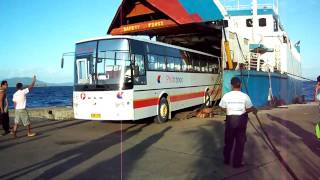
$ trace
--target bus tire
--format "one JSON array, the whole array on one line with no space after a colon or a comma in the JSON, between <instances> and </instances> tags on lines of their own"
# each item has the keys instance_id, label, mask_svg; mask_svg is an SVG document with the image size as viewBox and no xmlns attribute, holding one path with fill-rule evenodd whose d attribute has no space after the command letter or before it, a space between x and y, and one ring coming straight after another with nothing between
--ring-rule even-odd
<instances>
[{"instance_id":1,"label":"bus tire","mask_svg":"<svg viewBox=\"0 0 320 180\"><path fill-rule=\"evenodd\" d=\"M164 97L162 97L159 102L158 110L158 114L155 118L154 121L159 124L167 122L169 118L169 105L167 99Z\"/></svg>"},{"instance_id":2,"label":"bus tire","mask_svg":"<svg viewBox=\"0 0 320 180\"><path fill-rule=\"evenodd\" d=\"M210 107L211 104L209 91L207 90L205 93L205 98L204 100L205 102L204 101L205 107Z\"/></svg>"}]
</instances>

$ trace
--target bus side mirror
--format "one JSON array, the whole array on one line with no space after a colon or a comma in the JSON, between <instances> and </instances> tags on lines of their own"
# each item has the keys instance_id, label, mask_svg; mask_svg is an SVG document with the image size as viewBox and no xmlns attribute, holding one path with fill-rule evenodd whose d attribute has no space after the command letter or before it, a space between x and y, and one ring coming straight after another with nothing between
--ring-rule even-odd
<instances>
[{"instance_id":1,"label":"bus side mirror","mask_svg":"<svg viewBox=\"0 0 320 180\"><path fill-rule=\"evenodd\" d=\"M75 52L67 52L62 54L61 63L61 70L64 66L64 57L67 56L75 56Z\"/></svg>"},{"instance_id":2,"label":"bus side mirror","mask_svg":"<svg viewBox=\"0 0 320 180\"><path fill-rule=\"evenodd\" d=\"M139 66L134 66L134 73L133 71L134 77L138 77L139 75Z\"/></svg>"},{"instance_id":3,"label":"bus side mirror","mask_svg":"<svg viewBox=\"0 0 320 180\"><path fill-rule=\"evenodd\" d=\"M61 60L61 69L63 69L64 65L64 57L62 57Z\"/></svg>"}]
</instances>

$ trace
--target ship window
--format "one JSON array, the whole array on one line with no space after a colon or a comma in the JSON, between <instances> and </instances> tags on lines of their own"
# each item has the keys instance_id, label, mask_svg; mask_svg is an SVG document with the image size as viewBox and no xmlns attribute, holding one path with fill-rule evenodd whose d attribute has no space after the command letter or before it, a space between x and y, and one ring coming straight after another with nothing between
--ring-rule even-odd
<instances>
[{"instance_id":1,"label":"ship window","mask_svg":"<svg viewBox=\"0 0 320 180\"><path fill-rule=\"evenodd\" d=\"M228 27L228 20L223 20L223 25L225 28Z\"/></svg>"},{"instance_id":2,"label":"ship window","mask_svg":"<svg viewBox=\"0 0 320 180\"><path fill-rule=\"evenodd\" d=\"M287 37L285 36L283 36L283 43L287 43Z\"/></svg>"},{"instance_id":3,"label":"ship window","mask_svg":"<svg viewBox=\"0 0 320 180\"><path fill-rule=\"evenodd\" d=\"M252 19L246 19L246 26L248 27L252 27L253 25Z\"/></svg>"},{"instance_id":4,"label":"ship window","mask_svg":"<svg viewBox=\"0 0 320 180\"><path fill-rule=\"evenodd\" d=\"M278 22L275 18L274 21L274 32L278 32Z\"/></svg>"},{"instance_id":5,"label":"ship window","mask_svg":"<svg viewBox=\"0 0 320 180\"><path fill-rule=\"evenodd\" d=\"M266 18L260 18L259 21L259 26L261 27L265 27L266 25Z\"/></svg>"}]
</instances>

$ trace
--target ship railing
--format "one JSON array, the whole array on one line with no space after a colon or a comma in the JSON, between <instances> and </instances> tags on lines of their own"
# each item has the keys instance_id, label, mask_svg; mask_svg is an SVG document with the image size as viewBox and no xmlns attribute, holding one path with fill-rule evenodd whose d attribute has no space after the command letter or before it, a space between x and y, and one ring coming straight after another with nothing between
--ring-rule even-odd
<instances>
[{"instance_id":1,"label":"ship railing","mask_svg":"<svg viewBox=\"0 0 320 180\"><path fill-rule=\"evenodd\" d=\"M264 62L264 61L260 59L260 54L258 53L250 53L250 59L249 57L247 61L246 65L247 63L247 68L248 70L252 70L261 71L261 68Z\"/></svg>"},{"instance_id":2,"label":"ship railing","mask_svg":"<svg viewBox=\"0 0 320 180\"><path fill-rule=\"evenodd\" d=\"M252 9L252 6L250 5L237 5L233 6L224 6L227 11L238 10L248 10ZM267 3L265 4L259 4L257 5L258 9L275 9L275 5Z\"/></svg>"}]
</instances>

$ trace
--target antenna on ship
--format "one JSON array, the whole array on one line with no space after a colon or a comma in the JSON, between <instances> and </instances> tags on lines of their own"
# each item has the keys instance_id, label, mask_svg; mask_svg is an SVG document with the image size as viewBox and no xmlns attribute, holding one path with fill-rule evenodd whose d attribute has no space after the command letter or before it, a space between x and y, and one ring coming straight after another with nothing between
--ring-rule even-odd
<instances>
[{"instance_id":1,"label":"antenna on ship","mask_svg":"<svg viewBox=\"0 0 320 180\"><path fill-rule=\"evenodd\" d=\"M276 15L279 15L279 3L278 5L279 1L277 0L273 0L274 12L275 10Z\"/></svg>"},{"instance_id":2,"label":"antenna on ship","mask_svg":"<svg viewBox=\"0 0 320 180\"><path fill-rule=\"evenodd\" d=\"M257 18L258 9L257 0L252 0L252 39L253 43L256 43L256 35L258 23Z\"/></svg>"}]
</instances>

